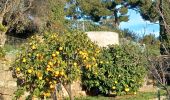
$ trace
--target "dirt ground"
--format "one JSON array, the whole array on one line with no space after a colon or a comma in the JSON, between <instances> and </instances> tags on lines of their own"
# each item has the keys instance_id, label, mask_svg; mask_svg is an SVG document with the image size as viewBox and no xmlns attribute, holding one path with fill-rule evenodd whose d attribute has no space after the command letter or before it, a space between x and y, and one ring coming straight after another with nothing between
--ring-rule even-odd
<instances>
[{"instance_id":1,"label":"dirt ground","mask_svg":"<svg viewBox=\"0 0 170 100\"><path fill-rule=\"evenodd\" d=\"M147 85L142 87L138 90L141 92L157 92L157 89L159 89L155 86L151 85Z\"/></svg>"}]
</instances>

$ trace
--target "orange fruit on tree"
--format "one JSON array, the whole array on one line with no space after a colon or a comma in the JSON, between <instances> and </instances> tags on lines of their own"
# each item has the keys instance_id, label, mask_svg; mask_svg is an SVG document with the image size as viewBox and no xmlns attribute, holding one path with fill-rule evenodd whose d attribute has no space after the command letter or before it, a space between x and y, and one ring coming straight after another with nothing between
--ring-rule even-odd
<instances>
[{"instance_id":1,"label":"orange fruit on tree","mask_svg":"<svg viewBox=\"0 0 170 100\"><path fill-rule=\"evenodd\" d=\"M129 88L125 88L125 91L128 92L129 90Z\"/></svg>"},{"instance_id":2,"label":"orange fruit on tree","mask_svg":"<svg viewBox=\"0 0 170 100\"><path fill-rule=\"evenodd\" d=\"M135 95L138 93L134 92Z\"/></svg>"},{"instance_id":3,"label":"orange fruit on tree","mask_svg":"<svg viewBox=\"0 0 170 100\"><path fill-rule=\"evenodd\" d=\"M59 75L59 71L55 71L55 76L58 76Z\"/></svg>"},{"instance_id":4,"label":"orange fruit on tree","mask_svg":"<svg viewBox=\"0 0 170 100\"><path fill-rule=\"evenodd\" d=\"M51 89L55 88L55 87L52 83L50 86Z\"/></svg>"},{"instance_id":5,"label":"orange fruit on tree","mask_svg":"<svg viewBox=\"0 0 170 100\"><path fill-rule=\"evenodd\" d=\"M49 61L48 64L48 65L53 66L53 63Z\"/></svg>"},{"instance_id":6,"label":"orange fruit on tree","mask_svg":"<svg viewBox=\"0 0 170 100\"><path fill-rule=\"evenodd\" d=\"M19 66L18 68L17 66L16 71L19 72L20 70Z\"/></svg>"},{"instance_id":7,"label":"orange fruit on tree","mask_svg":"<svg viewBox=\"0 0 170 100\"><path fill-rule=\"evenodd\" d=\"M26 58L23 58L22 61L24 64L26 62Z\"/></svg>"},{"instance_id":8,"label":"orange fruit on tree","mask_svg":"<svg viewBox=\"0 0 170 100\"><path fill-rule=\"evenodd\" d=\"M72 64L75 66L77 66L77 63L75 62Z\"/></svg>"},{"instance_id":9,"label":"orange fruit on tree","mask_svg":"<svg viewBox=\"0 0 170 100\"><path fill-rule=\"evenodd\" d=\"M30 69L28 69L28 73L31 74L32 72L32 70Z\"/></svg>"},{"instance_id":10,"label":"orange fruit on tree","mask_svg":"<svg viewBox=\"0 0 170 100\"><path fill-rule=\"evenodd\" d=\"M59 55L59 51L56 51L56 54Z\"/></svg>"},{"instance_id":11,"label":"orange fruit on tree","mask_svg":"<svg viewBox=\"0 0 170 100\"><path fill-rule=\"evenodd\" d=\"M53 53L52 56L53 57L55 57L57 55Z\"/></svg>"},{"instance_id":12,"label":"orange fruit on tree","mask_svg":"<svg viewBox=\"0 0 170 100\"><path fill-rule=\"evenodd\" d=\"M47 71L51 71L51 68L49 67L46 68Z\"/></svg>"},{"instance_id":13,"label":"orange fruit on tree","mask_svg":"<svg viewBox=\"0 0 170 100\"><path fill-rule=\"evenodd\" d=\"M64 71L60 71L62 72L58 73L62 76L64 75Z\"/></svg>"},{"instance_id":14,"label":"orange fruit on tree","mask_svg":"<svg viewBox=\"0 0 170 100\"><path fill-rule=\"evenodd\" d=\"M37 78L40 80L42 80L42 76Z\"/></svg>"},{"instance_id":15,"label":"orange fruit on tree","mask_svg":"<svg viewBox=\"0 0 170 100\"><path fill-rule=\"evenodd\" d=\"M35 50L36 48L35 44L34 46L33 44L31 47L32 50Z\"/></svg>"},{"instance_id":16,"label":"orange fruit on tree","mask_svg":"<svg viewBox=\"0 0 170 100\"><path fill-rule=\"evenodd\" d=\"M112 89L116 89L116 87L114 86L112 86Z\"/></svg>"},{"instance_id":17,"label":"orange fruit on tree","mask_svg":"<svg viewBox=\"0 0 170 100\"><path fill-rule=\"evenodd\" d=\"M60 52L62 49L63 51L63 47L59 47Z\"/></svg>"}]
</instances>

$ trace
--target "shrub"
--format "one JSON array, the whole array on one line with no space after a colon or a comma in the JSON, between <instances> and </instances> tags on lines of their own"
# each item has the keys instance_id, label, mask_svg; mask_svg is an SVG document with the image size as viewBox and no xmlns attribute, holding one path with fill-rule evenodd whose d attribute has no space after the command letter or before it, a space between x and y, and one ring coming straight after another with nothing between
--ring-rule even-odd
<instances>
[{"instance_id":1,"label":"shrub","mask_svg":"<svg viewBox=\"0 0 170 100\"><path fill-rule=\"evenodd\" d=\"M5 56L5 51L1 46L0 48L0 58L6 57Z\"/></svg>"},{"instance_id":2,"label":"shrub","mask_svg":"<svg viewBox=\"0 0 170 100\"><path fill-rule=\"evenodd\" d=\"M84 69L83 79L82 80L83 84L89 92L90 91L94 91L100 93L108 95L109 94L118 95L122 95L132 93L136 94L136 92L142 84L146 71L144 65L146 63L143 58L142 55L143 55L140 49L137 47L133 45L128 45L124 46L109 46L109 48L103 48L103 49L100 53L99 60L97 61L98 65L99 66L93 67L90 69Z\"/></svg>"},{"instance_id":3,"label":"shrub","mask_svg":"<svg viewBox=\"0 0 170 100\"><path fill-rule=\"evenodd\" d=\"M98 49L98 48L95 44L90 41L86 35L86 34L80 32L77 32L73 33L67 33L63 35L57 33L55 34L50 33L46 33L42 36L36 36L31 38L30 43L28 43L20 54L16 60L14 64L14 71L16 78L17 76L18 84L18 89L15 94L16 94L16 98L18 98L25 92L23 91L28 91L30 94L29 99L35 96L43 98L48 97L56 90L56 84L61 84L65 85L70 84L75 80L80 78L81 74L81 71L82 67L90 68L90 64L94 64L96 62L91 61L91 59L95 59L93 55L95 56L94 51Z\"/></svg>"},{"instance_id":4,"label":"shrub","mask_svg":"<svg viewBox=\"0 0 170 100\"><path fill-rule=\"evenodd\" d=\"M0 23L0 31L4 32L7 31L6 27L4 26Z\"/></svg>"}]
</instances>

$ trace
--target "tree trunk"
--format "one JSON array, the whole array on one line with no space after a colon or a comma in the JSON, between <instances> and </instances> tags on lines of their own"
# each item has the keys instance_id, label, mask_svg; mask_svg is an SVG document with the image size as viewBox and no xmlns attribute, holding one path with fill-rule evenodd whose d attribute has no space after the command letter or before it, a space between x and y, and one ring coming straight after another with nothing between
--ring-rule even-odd
<instances>
[{"instance_id":1,"label":"tree trunk","mask_svg":"<svg viewBox=\"0 0 170 100\"><path fill-rule=\"evenodd\" d=\"M6 39L6 33L5 35L6 32L0 30L0 47L3 47L5 45ZM4 17L0 17L0 24L2 24L3 18Z\"/></svg>"},{"instance_id":2,"label":"tree trunk","mask_svg":"<svg viewBox=\"0 0 170 100\"><path fill-rule=\"evenodd\" d=\"M114 18L115 16L114 24L117 29L119 28L119 23L120 25L119 19L117 14L118 14L117 10L114 10Z\"/></svg>"},{"instance_id":3,"label":"tree trunk","mask_svg":"<svg viewBox=\"0 0 170 100\"><path fill-rule=\"evenodd\" d=\"M167 22L170 22L166 19L169 17L170 17L170 16L166 14L165 7L166 5L165 4L167 1L166 2L162 0L160 0L160 4L159 6L160 12L163 14L164 20L161 15L159 19L160 31L160 41L161 43L160 48L160 52L162 55L166 55L170 54L170 42L169 44L170 40L170 34L169 29L165 29L168 28L165 24L165 22L168 26L170 23ZM170 8L166 8L166 10L170 10Z\"/></svg>"}]
</instances>

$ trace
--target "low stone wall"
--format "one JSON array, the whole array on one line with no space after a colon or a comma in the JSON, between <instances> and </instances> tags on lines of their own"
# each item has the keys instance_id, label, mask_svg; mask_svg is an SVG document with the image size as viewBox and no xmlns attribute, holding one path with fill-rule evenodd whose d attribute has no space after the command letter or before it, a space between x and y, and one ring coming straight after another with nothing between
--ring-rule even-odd
<instances>
[{"instance_id":1,"label":"low stone wall","mask_svg":"<svg viewBox=\"0 0 170 100\"><path fill-rule=\"evenodd\" d=\"M12 100L13 96L14 96L14 92L17 90L17 86L16 79L12 77L12 71L10 71L11 64L15 59L15 52L11 52L7 54L6 55L4 59L0 59L0 100ZM72 83L71 88L73 96L77 97L78 96L84 96L86 95L85 91L82 91L81 85L80 81L76 81L78 82L73 82L73 85ZM65 88L62 85L62 92L61 90L59 94L57 94L58 98L58 100L63 100L64 97L68 97L69 96ZM21 99L19 100L25 100L26 93L25 96L21 97ZM33 99L37 100L39 99L35 98Z\"/></svg>"},{"instance_id":2,"label":"low stone wall","mask_svg":"<svg viewBox=\"0 0 170 100\"><path fill-rule=\"evenodd\" d=\"M10 62L7 60L0 60L0 100L12 100L12 97L14 93L14 91L16 91L17 87L16 78L15 80L12 76L12 72L9 70L10 66Z\"/></svg>"},{"instance_id":3,"label":"low stone wall","mask_svg":"<svg viewBox=\"0 0 170 100\"><path fill-rule=\"evenodd\" d=\"M0 47L3 47L5 45L6 37L5 32L0 31Z\"/></svg>"}]
</instances>

